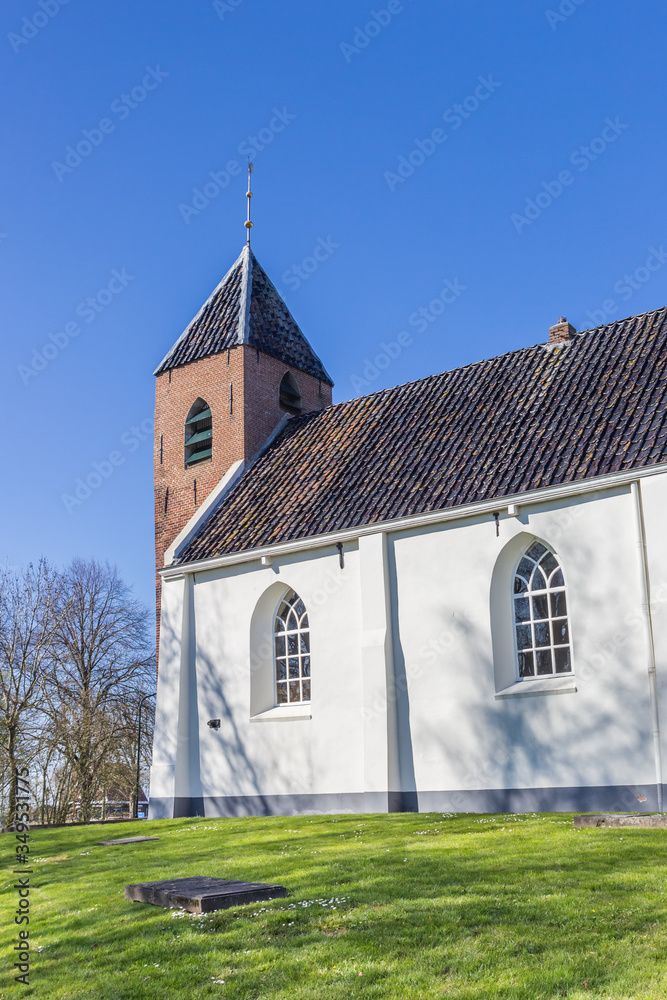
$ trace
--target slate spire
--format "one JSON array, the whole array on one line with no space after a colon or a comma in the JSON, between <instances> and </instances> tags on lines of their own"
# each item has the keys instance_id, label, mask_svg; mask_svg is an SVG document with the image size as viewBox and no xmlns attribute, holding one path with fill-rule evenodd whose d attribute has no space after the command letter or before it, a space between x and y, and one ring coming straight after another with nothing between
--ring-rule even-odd
<instances>
[{"instance_id":1,"label":"slate spire","mask_svg":"<svg viewBox=\"0 0 667 1000\"><path fill-rule=\"evenodd\" d=\"M301 331L275 287L257 260L247 243L240 255L206 302L155 371L155 375L241 345L249 345L331 385L333 381Z\"/></svg>"}]
</instances>

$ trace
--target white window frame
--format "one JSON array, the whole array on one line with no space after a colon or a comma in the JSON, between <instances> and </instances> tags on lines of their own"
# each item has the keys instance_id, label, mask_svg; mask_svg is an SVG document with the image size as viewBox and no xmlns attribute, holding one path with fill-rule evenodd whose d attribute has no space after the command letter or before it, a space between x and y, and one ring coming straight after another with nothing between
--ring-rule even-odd
<instances>
[{"instance_id":1,"label":"white window frame","mask_svg":"<svg viewBox=\"0 0 667 1000\"><path fill-rule=\"evenodd\" d=\"M574 678L574 656L569 589L566 574L561 560L553 548L546 541L535 537L532 542L523 549L515 563L510 581L511 595L512 630L513 635L515 674L517 684L542 682L539 686L555 683ZM548 579L546 589L534 591L530 589L522 593L514 594L514 584L520 566L525 557L538 566L545 553L536 560L528 554L536 544L540 544L556 561L563 577L563 584L550 589ZM547 646L539 647L535 645L535 639L532 597L546 595L549 601L549 617L545 619L538 619L537 623L548 622L550 629L551 644ZM551 622L561 620L551 615L551 594L562 591L566 596L566 614L562 616L567 623L568 631L568 643L555 643ZM530 625L533 643L529 651L534 653L534 675L521 676L519 665L519 653L528 651L519 649L517 629L518 624ZM538 650L549 650L552 657L552 672L548 674L538 674L537 669L537 659L536 654ZM570 671L556 672L554 651L560 648L569 648L570 660ZM517 599L528 597L530 610L530 619L522 623L517 621L515 608Z\"/></svg>"},{"instance_id":2,"label":"white window frame","mask_svg":"<svg viewBox=\"0 0 667 1000\"><path fill-rule=\"evenodd\" d=\"M299 706L309 706L312 700L312 658L310 616L305 603L296 590L290 588L281 598L276 605L272 619L273 679L274 705L277 710L286 711ZM299 620L296 630L277 631L276 626L279 611L284 604L296 605L299 600L305 609ZM298 658L299 664L299 677L289 678L290 660ZM290 700L290 682L299 681L300 699ZM290 657L288 648L289 636L297 636L298 653ZM278 684L285 684L288 700L283 703L278 700ZM285 656L279 656L277 652L277 638L285 638ZM278 678L278 660L285 660L286 678ZM301 638L305 634L308 638L308 652L301 650ZM303 687L305 681L309 686L309 698L303 698ZM308 658L308 675L303 673L305 659ZM306 623L305 627L301 627L305 618Z\"/></svg>"}]
</instances>

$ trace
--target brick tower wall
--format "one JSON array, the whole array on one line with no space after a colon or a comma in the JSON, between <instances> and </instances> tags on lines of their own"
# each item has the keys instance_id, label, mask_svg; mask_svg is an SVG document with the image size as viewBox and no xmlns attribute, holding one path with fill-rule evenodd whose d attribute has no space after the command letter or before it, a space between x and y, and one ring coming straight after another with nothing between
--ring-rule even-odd
<instances>
[{"instance_id":1,"label":"brick tower wall","mask_svg":"<svg viewBox=\"0 0 667 1000\"><path fill-rule=\"evenodd\" d=\"M279 385L285 373L290 371L301 393L303 413L320 409L331 404L331 386L246 345L173 369L158 376L156 382L155 434L154 456L156 571L164 565L164 553L219 482L233 463L241 459L248 461L260 450L285 414L279 403ZM188 414L197 397L205 400L212 410L212 457L187 468L184 461L185 423ZM159 645L161 582L156 574L156 625Z\"/></svg>"}]
</instances>

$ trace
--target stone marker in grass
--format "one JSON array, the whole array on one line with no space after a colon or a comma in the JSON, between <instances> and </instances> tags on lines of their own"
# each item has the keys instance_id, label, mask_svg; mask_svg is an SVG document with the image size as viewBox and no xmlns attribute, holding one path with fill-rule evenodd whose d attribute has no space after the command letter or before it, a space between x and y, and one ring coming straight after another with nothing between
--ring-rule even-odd
<instances>
[{"instance_id":1,"label":"stone marker in grass","mask_svg":"<svg viewBox=\"0 0 667 1000\"><path fill-rule=\"evenodd\" d=\"M148 841L154 841L159 839L159 837L141 836L135 836L137 837L132 837L110 840L100 841L96 843L101 846L108 846L121 845L145 842Z\"/></svg>"},{"instance_id":2,"label":"stone marker in grass","mask_svg":"<svg viewBox=\"0 0 667 1000\"><path fill-rule=\"evenodd\" d=\"M582 815L574 817L574 827L608 827L653 828L667 828L667 815L661 814L595 814L591 815Z\"/></svg>"},{"instance_id":3,"label":"stone marker in grass","mask_svg":"<svg viewBox=\"0 0 667 1000\"><path fill-rule=\"evenodd\" d=\"M125 899L178 909L183 909L196 914L206 913L225 908L287 896L287 889L279 885L247 882L208 877L190 877L171 880L132 884L125 887Z\"/></svg>"}]
</instances>

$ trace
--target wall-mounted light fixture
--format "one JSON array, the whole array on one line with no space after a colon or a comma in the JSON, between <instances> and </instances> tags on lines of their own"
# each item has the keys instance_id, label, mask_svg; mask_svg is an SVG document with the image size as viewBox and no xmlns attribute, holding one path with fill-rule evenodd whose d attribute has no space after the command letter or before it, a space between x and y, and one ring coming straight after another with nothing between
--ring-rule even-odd
<instances>
[{"instance_id":1,"label":"wall-mounted light fixture","mask_svg":"<svg viewBox=\"0 0 667 1000\"><path fill-rule=\"evenodd\" d=\"M216 731L220 729L221 723L221 719L212 719L207 721L207 726Z\"/></svg>"}]
</instances>

